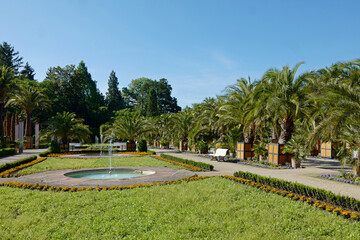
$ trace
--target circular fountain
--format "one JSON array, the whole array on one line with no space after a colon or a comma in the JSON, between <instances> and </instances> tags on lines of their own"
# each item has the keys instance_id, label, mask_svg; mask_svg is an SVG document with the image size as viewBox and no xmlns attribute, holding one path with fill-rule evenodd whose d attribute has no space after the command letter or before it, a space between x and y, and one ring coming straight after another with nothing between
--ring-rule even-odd
<instances>
[{"instance_id":1,"label":"circular fountain","mask_svg":"<svg viewBox=\"0 0 360 240\"><path fill-rule=\"evenodd\" d=\"M67 177L75 178L96 179L100 180L115 179L125 179L139 177L151 175L155 173L155 171L146 170L130 169L113 169L110 171L107 169L94 169L96 170L77 171L64 174Z\"/></svg>"}]
</instances>

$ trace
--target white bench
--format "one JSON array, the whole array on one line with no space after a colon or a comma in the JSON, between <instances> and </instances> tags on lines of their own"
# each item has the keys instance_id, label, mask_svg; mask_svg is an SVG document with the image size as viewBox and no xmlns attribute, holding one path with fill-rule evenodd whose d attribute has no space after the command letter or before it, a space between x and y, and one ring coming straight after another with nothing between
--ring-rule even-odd
<instances>
[{"instance_id":1,"label":"white bench","mask_svg":"<svg viewBox=\"0 0 360 240\"><path fill-rule=\"evenodd\" d=\"M217 148L214 154L210 154L208 155L212 157L213 160L213 157L218 158L220 161L220 157L221 158L225 159L223 158L227 155L228 149L223 149L219 148L218 150Z\"/></svg>"},{"instance_id":2,"label":"white bench","mask_svg":"<svg viewBox=\"0 0 360 240\"><path fill-rule=\"evenodd\" d=\"M80 148L81 147L81 143L69 143L69 146L70 150L75 150L75 148Z\"/></svg>"}]
</instances>

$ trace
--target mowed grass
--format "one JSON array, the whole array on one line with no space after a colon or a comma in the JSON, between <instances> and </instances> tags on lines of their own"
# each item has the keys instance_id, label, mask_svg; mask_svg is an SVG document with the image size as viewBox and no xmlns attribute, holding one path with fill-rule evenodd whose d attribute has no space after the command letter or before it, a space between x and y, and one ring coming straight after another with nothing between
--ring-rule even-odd
<instances>
[{"instance_id":1,"label":"mowed grass","mask_svg":"<svg viewBox=\"0 0 360 240\"><path fill-rule=\"evenodd\" d=\"M48 171L60 169L85 168L105 167L109 167L109 158L90 158L86 159L66 158L52 158L50 157L44 161L27 168L20 170L19 173L30 173L42 171ZM149 156L142 156L140 157L117 157L112 158L112 166L115 167L129 166L127 167L140 166L165 167L169 167L184 168L179 165L177 165L156 159Z\"/></svg>"},{"instance_id":2,"label":"mowed grass","mask_svg":"<svg viewBox=\"0 0 360 240\"><path fill-rule=\"evenodd\" d=\"M0 226L1 238L6 239L358 239L360 232L360 224L356 222L351 222L329 213L310 206L303 202L299 202L270 193L266 193L258 189L238 184L226 179L216 178L173 185L161 186L120 191L55 192L46 192L0 187L0 204Z\"/></svg>"}]
</instances>

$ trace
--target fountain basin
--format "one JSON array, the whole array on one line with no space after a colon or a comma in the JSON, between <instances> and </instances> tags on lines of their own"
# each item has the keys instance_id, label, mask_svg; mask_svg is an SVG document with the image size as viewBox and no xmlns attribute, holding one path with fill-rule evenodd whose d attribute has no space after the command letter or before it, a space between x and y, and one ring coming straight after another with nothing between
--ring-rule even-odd
<instances>
[{"instance_id":1,"label":"fountain basin","mask_svg":"<svg viewBox=\"0 0 360 240\"><path fill-rule=\"evenodd\" d=\"M125 179L139 177L151 175L155 173L155 171L146 170L130 169L112 169L111 171L108 169L98 169L94 170L78 171L64 174L67 177L75 178L94 179L100 180L115 179Z\"/></svg>"}]
</instances>

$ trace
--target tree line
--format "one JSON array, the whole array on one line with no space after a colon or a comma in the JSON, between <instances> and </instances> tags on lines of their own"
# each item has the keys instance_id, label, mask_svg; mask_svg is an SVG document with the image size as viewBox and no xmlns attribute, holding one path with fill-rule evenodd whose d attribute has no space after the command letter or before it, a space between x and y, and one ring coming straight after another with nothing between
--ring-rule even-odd
<instances>
[{"instance_id":1,"label":"tree line","mask_svg":"<svg viewBox=\"0 0 360 240\"><path fill-rule=\"evenodd\" d=\"M108 81L108 89L105 95L97 88L97 83L90 74L85 63L81 61L77 66L73 65L50 67L47 72L44 80L39 82L35 78L35 71L28 62L23 65L23 59L15 48L7 42L3 42L0 47L0 136L10 136L13 140L14 130L14 125L21 119L25 120L26 129L25 136L32 136L33 121L39 122L42 128L49 126L51 117L56 117L58 113L73 113L76 117L84 120L83 124L88 125L93 135L98 135L100 126L109 121L115 116L115 112L122 109L131 109L143 116L157 116L161 114L180 111L181 109L177 104L177 99L171 96L172 88L166 79L154 80L147 78L134 79L129 86L119 90L119 81L115 72L111 71Z\"/></svg>"}]
</instances>

